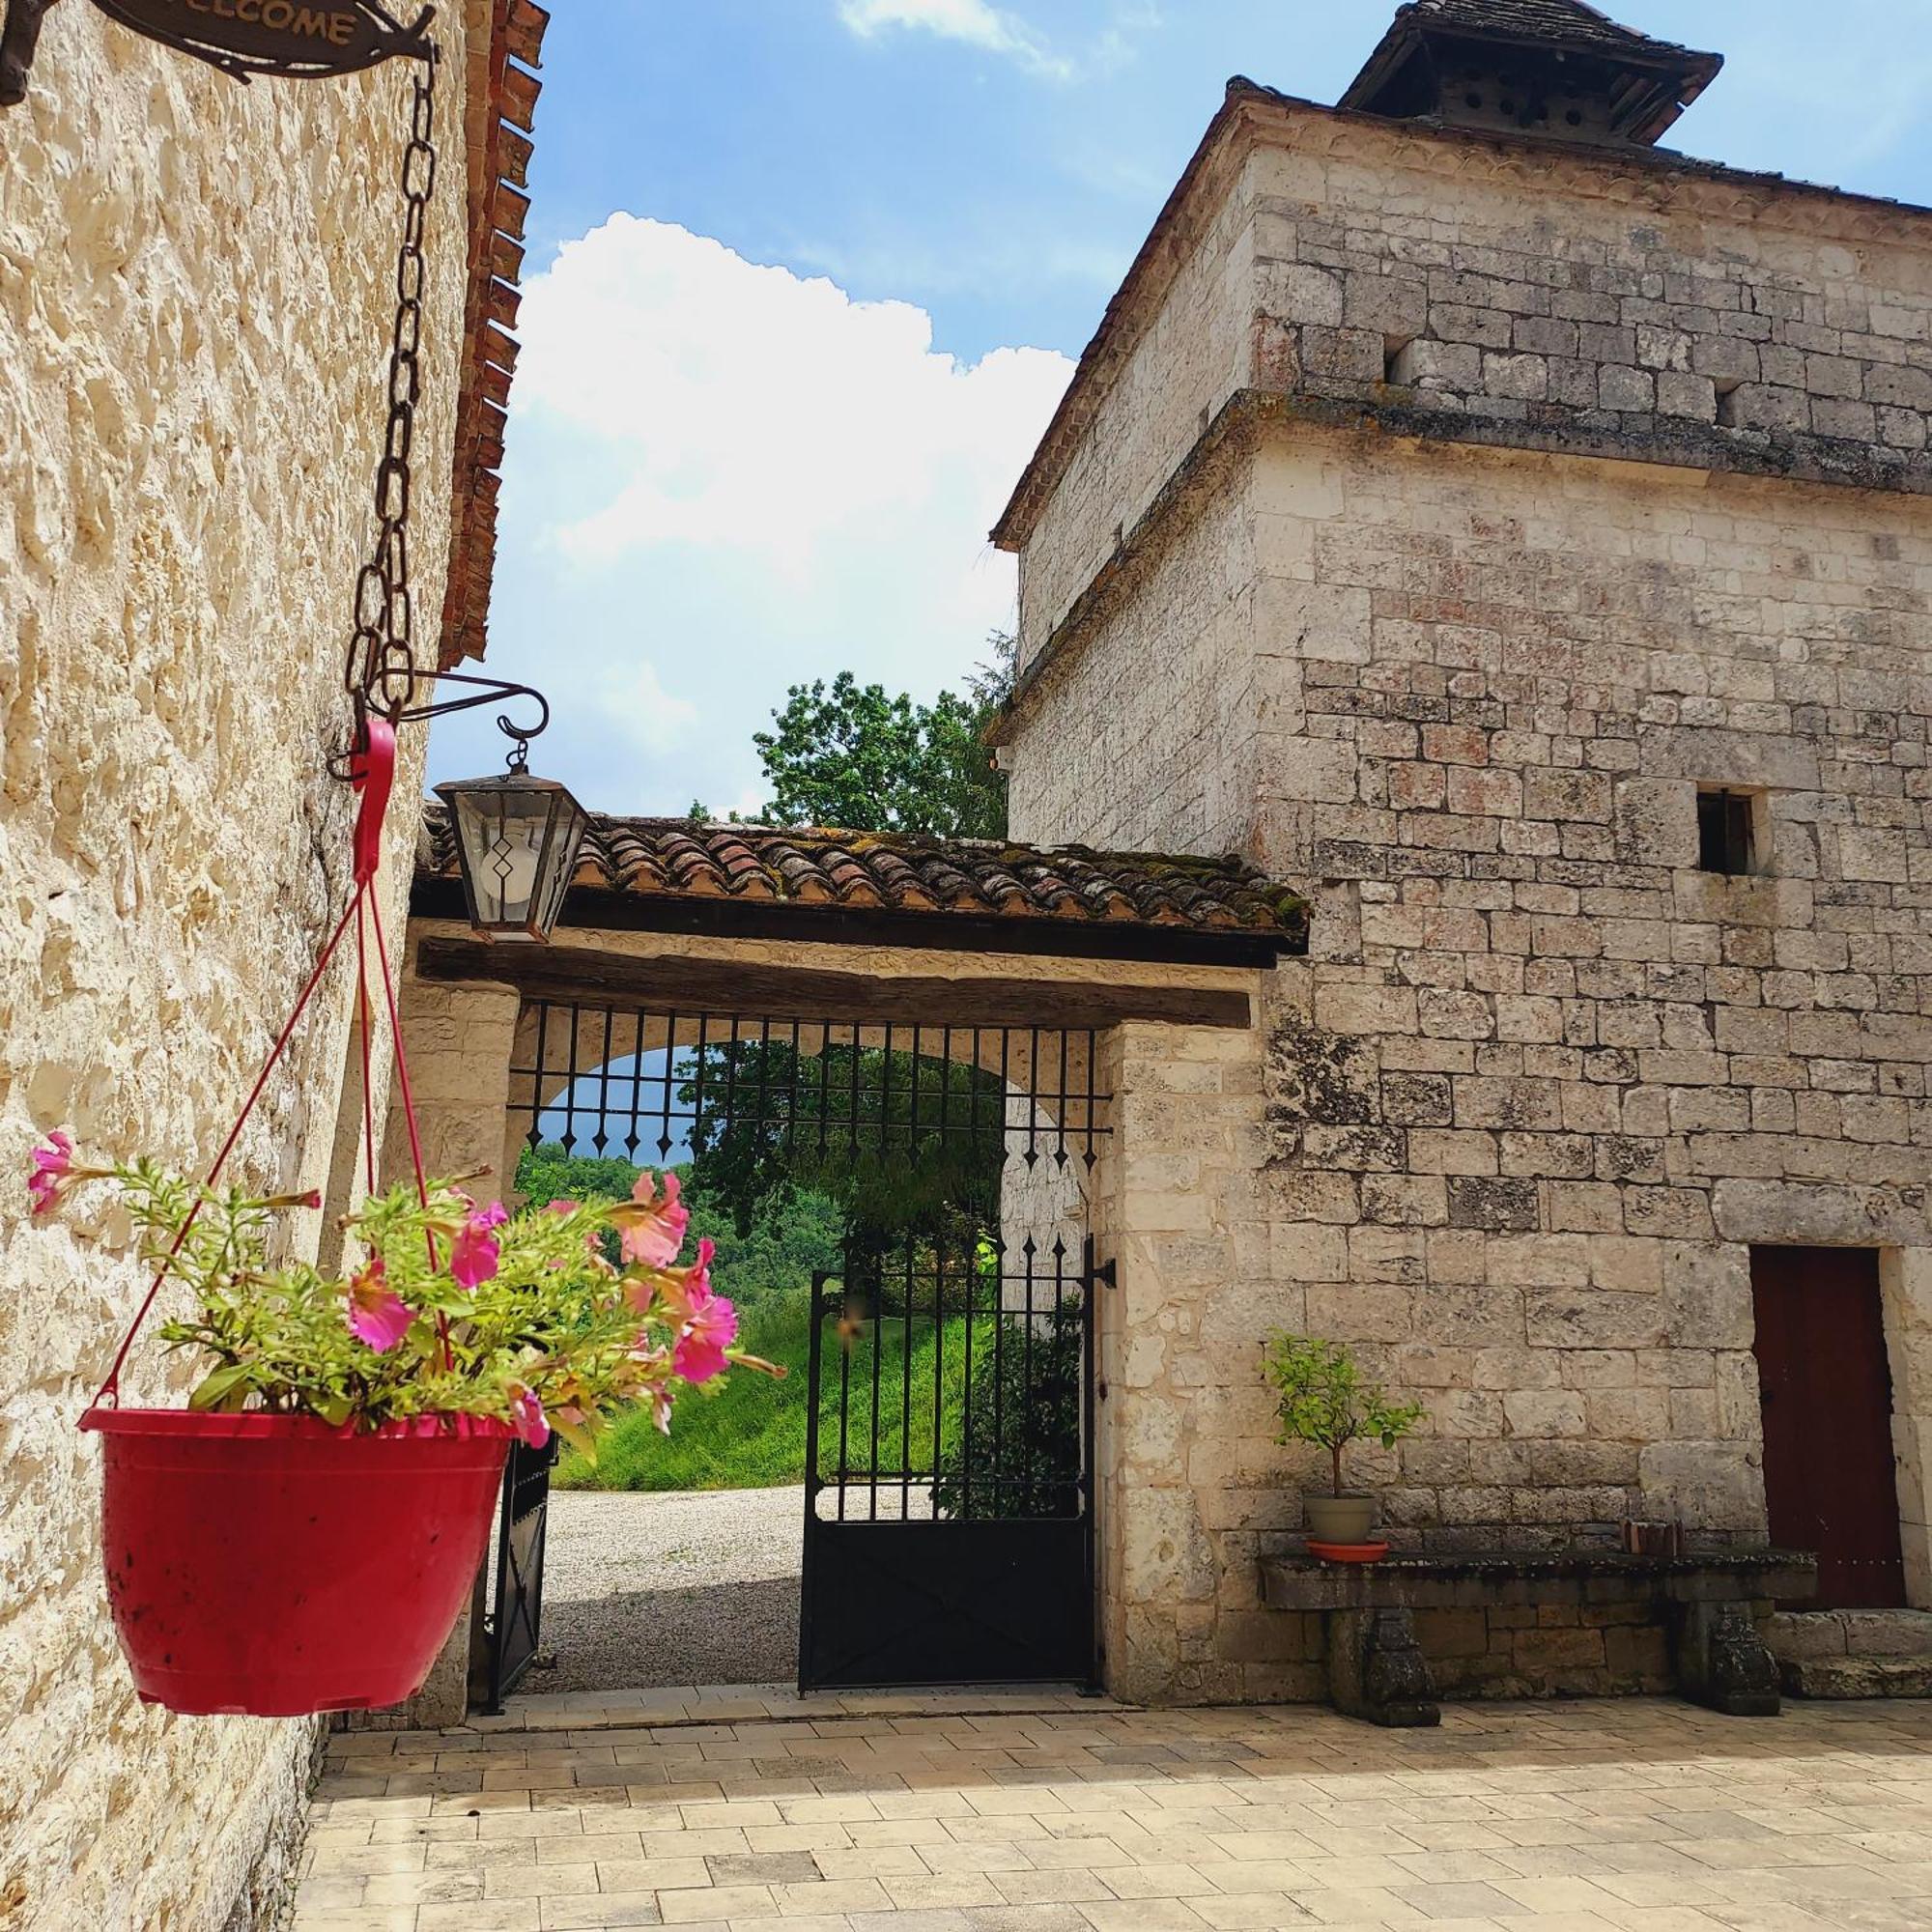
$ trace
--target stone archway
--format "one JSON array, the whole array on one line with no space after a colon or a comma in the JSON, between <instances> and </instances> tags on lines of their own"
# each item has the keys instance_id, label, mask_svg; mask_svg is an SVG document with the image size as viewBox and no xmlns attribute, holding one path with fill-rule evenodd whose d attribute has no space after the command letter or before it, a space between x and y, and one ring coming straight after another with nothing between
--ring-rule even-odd
<instances>
[{"instance_id":1,"label":"stone archway","mask_svg":"<svg viewBox=\"0 0 1932 1932\"><path fill-rule=\"evenodd\" d=\"M1061 1247L1063 1307L1068 1267L1077 1275L1087 1257L1072 1236L1083 1214L1109 1253L1130 1236L1135 1218L1122 1192L1125 1164L1095 1118L1097 1096L1120 1077L1123 1025L1151 1051L1170 1028L1250 1028L1254 972L1232 966L1158 967L1125 961L1058 961L1049 969L964 952L811 949L577 931L554 949L475 946L454 926L420 918L412 923L403 1006L429 1163L439 1173L492 1170L507 1191L528 1131L576 1088L578 1115L607 1099L623 1121L602 1150L654 1163L662 1158L667 1046L689 1058L704 1015L739 1013L738 1042L781 1038L808 1060L856 1048L889 1058L904 1054L982 1074L983 1121L997 1147L1000 1239L1007 1246ZM410 1720L445 1723L460 1716L470 1639L460 1632ZM1119 1416L1095 1415L1098 1513L1116 1511ZM1136 1581L1120 1549L1102 1552L1094 1569L1109 1598ZM1002 1285L998 1307L1007 1316L1026 1314L1026 1292ZM1104 1359L1118 1362L1125 1339L1103 1332L1096 1340ZM472 1605L471 1632L480 1646L488 1607L480 1592ZM1151 1095L1136 1104L1156 1126L1168 1104ZM1036 1340L1049 1294L1033 1304ZM1104 1612L1111 1631L1122 1612L1117 1600ZM1111 1330L1124 1303L1100 1324Z\"/></svg>"}]
</instances>

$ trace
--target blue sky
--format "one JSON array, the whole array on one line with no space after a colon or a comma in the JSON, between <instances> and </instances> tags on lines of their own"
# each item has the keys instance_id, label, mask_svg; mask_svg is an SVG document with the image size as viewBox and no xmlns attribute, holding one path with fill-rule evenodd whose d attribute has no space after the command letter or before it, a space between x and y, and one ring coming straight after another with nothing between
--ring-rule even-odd
<instances>
[{"instance_id":1,"label":"blue sky","mask_svg":"<svg viewBox=\"0 0 1932 1932\"><path fill-rule=\"evenodd\" d=\"M1394 14L1389 0L566 0L551 19L539 113L521 372L509 442L489 668L546 689L556 718L532 763L613 812L752 808L761 794L752 737L792 683L847 669L926 698L976 663L987 628L1011 622L1012 566L983 537L1125 267L1236 71L1320 100L1336 98ZM1669 139L1705 156L1924 202L1932 196L1932 0L1633 0L1610 10L1633 26L1726 54L1727 69ZM436 727L434 779L497 768L500 746L473 716Z\"/></svg>"}]
</instances>

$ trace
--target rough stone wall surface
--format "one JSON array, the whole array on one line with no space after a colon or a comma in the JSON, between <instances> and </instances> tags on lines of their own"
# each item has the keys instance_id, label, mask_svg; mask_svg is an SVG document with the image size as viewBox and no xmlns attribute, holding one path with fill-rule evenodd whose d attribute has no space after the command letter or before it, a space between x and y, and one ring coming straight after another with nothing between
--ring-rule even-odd
<instances>
[{"instance_id":1,"label":"rough stone wall surface","mask_svg":"<svg viewBox=\"0 0 1932 1932\"><path fill-rule=\"evenodd\" d=\"M1231 493L1208 501L1146 573L1146 581L1121 608L1118 630L1106 650L1081 653L1038 703L1042 717L1083 719L1081 731L1048 728L1030 741L1026 756L1002 755L1009 772L1009 820L1018 839L1044 826L1050 842L1078 841L1101 850L1169 849L1216 854L1244 848L1252 830L1259 742L1264 725L1251 647L1255 571L1253 520L1247 504ZM1171 707L1165 710L1146 702L1148 678L1156 678Z\"/></svg>"},{"instance_id":2,"label":"rough stone wall surface","mask_svg":"<svg viewBox=\"0 0 1932 1932\"><path fill-rule=\"evenodd\" d=\"M1122 534L1129 535L1193 444L1203 419L1239 390L1281 396L1311 412L1374 412L1437 435L1577 449L1648 461L1804 471L1860 482L1932 487L1932 255L1926 215L1766 185L1661 174L1653 161L1408 128L1286 102L1253 106L1202 168L1198 195L1179 206L1151 263L1143 319L1131 302L1073 405L1085 418L1021 555L1021 664L1035 662Z\"/></svg>"},{"instance_id":3,"label":"rough stone wall surface","mask_svg":"<svg viewBox=\"0 0 1932 1932\"><path fill-rule=\"evenodd\" d=\"M1924 214L1895 215L1889 241L1817 227L1814 199L1780 204L1711 183L1644 196L1616 164L1545 156L1537 169L1492 147L1302 118L1291 123L1290 141L1258 147L1245 184L1253 209L1255 381L1266 387L1408 406L1534 428L1595 431L1656 450L1680 435L1688 450L1750 457L1774 450L1880 480L1924 474L1932 397L1932 261Z\"/></svg>"},{"instance_id":4,"label":"rough stone wall surface","mask_svg":"<svg viewBox=\"0 0 1932 1932\"><path fill-rule=\"evenodd\" d=\"M1239 294L1253 283L1252 237L1243 208L1233 203L1198 232L1179 237L1171 243L1181 263L1155 319L1123 358L1111 390L1112 409L1080 437L1054 493L1049 514L1066 536L1064 544L1029 547L1021 557L1020 668L1029 666L1061 618L1208 421L1251 376L1246 322Z\"/></svg>"},{"instance_id":5,"label":"rough stone wall surface","mask_svg":"<svg viewBox=\"0 0 1932 1932\"><path fill-rule=\"evenodd\" d=\"M407 76L399 67L330 83L236 83L76 7L49 13L29 102L7 112L0 180L0 854L10 913L0 950L0 1147L8 1192L0 1231L0 1334L5 1334L4 1577L0 1578L0 1918L11 1927L212 1928L253 1919L300 1820L312 1725L171 1718L136 1702L108 1622L98 1571L98 1448L74 1427L145 1285L119 1226L98 1246L85 1202L52 1222L29 1223L22 1181L29 1145L61 1126L89 1153L196 1166L217 1145L347 887L349 799L322 766L346 719L338 683L353 573L369 540L398 221L395 184ZM464 275L462 7L439 15L447 45L439 112L446 166L435 211L413 543L419 637L432 639L440 605ZM283 1185L326 1183L347 1047L348 990L335 982L238 1152L237 1176ZM421 772L421 737L410 742L396 789L388 909L398 930ZM178 1403L189 1371L147 1343L130 1363L130 1401Z\"/></svg>"},{"instance_id":6,"label":"rough stone wall surface","mask_svg":"<svg viewBox=\"0 0 1932 1932\"><path fill-rule=\"evenodd\" d=\"M1261 801L1262 844L1277 867L1342 886L1306 973L1307 1007L1271 1042L1270 1109L1283 1212L1306 1211L1304 1273L1315 1326L1381 1349L1401 1382L1434 1394L1438 1439L1410 1445L1384 1501L1397 1521L1430 1531L1612 1523L1626 1514L1678 1515L1698 1530L1751 1536L1763 1527L1747 1243L1924 1245L1932 910L1926 747L1932 700L1924 655L1932 532L1914 499L1484 453L1465 462L1367 445L1339 456L1339 497L1305 549L1263 562L1325 603L1322 631L1259 633L1256 645L1305 709L1305 763L1284 754L1279 790ZM1760 872L1735 879L1696 868L1698 782L1746 787L1759 797ZM1301 471L1322 456L1276 440L1258 467ZM1924 1584L1923 1498L1906 1513Z\"/></svg>"},{"instance_id":7,"label":"rough stone wall surface","mask_svg":"<svg viewBox=\"0 0 1932 1932\"><path fill-rule=\"evenodd\" d=\"M1293 428L1271 431L1227 487L1249 510L1257 783L1248 845L1273 871L1319 888L1309 956L1274 974L1273 1007L1254 1036L1199 1036L1199 1052L1126 1029L1121 1112L1119 1399L1113 1407L1121 1686L1145 1695L1292 1694L1307 1662L1253 1600L1253 1555L1297 1528L1303 1460L1276 1447L1254 1346L1275 1324L1344 1339L1432 1412L1423 1432L1394 1452L1359 1452L1352 1472L1409 1541L1447 1548L1605 1536L1625 1515L1678 1517L1708 1539L1758 1541L1765 1527L1748 1263L1750 1242L1883 1246L1908 1577L1926 1602L1927 1175L1932 898L1925 631L1932 538L1916 498ZM1150 771L1201 736L1163 682L1167 638L1130 595L1099 623L1012 748L1027 837L1087 836L1092 801L1052 791L1061 744L1107 729L1156 748L1120 779L1137 837L1172 841ZM1697 869L1696 787L1704 781L1758 795L1762 872L1733 879ZM1132 719L1066 723L1065 692L1135 709Z\"/></svg>"}]
</instances>

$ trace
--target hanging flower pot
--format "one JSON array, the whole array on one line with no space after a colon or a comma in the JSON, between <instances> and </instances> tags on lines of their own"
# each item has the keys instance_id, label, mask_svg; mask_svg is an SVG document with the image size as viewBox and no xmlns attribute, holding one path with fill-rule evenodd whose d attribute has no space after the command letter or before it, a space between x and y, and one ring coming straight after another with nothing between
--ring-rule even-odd
<instances>
[{"instance_id":1,"label":"hanging flower pot","mask_svg":"<svg viewBox=\"0 0 1932 1932\"><path fill-rule=\"evenodd\" d=\"M283 1717L401 1703L421 1688L479 1571L509 1438L542 1448L554 1429L589 1458L610 1410L647 1402L667 1431L676 1392L740 1364L771 1369L737 1350L733 1305L710 1288L711 1242L679 1267L689 1218L675 1176L639 1176L629 1200L554 1201L515 1213L425 1177L375 881L395 744L388 722L365 716L349 770L363 797L355 837L355 889L204 1182L191 1185L148 1161L82 1168L60 1132L33 1151L28 1188L35 1215L49 1213L74 1189L112 1182L156 1272L81 1429L102 1437L102 1552L110 1608L140 1696L182 1713ZM385 1193L375 1193L374 1115L364 1112L362 1167L372 1197L342 1220L345 1272L275 1258L278 1217L322 1207L319 1193L260 1196L215 1182L353 922L364 1091L369 1090L371 1001L365 929L373 933L413 1175ZM144 1320L168 1282L193 1305L159 1333L203 1365L185 1411L121 1408L119 1376Z\"/></svg>"},{"instance_id":2,"label":"hanging flower pot","mask_svg":"<svg viewBox=\"0 0 1932 1932\"><path fill-rule=\"evenodd\" d=\"M399 1704L419 1690L450 1633L483 1559L510 1429L501 1422L460 1416L423 1428L395 1422L367 1433L332 1428L313 1416L93 1407L79 1426L102 1436L102 1548L110 1610L139 1695L182 1714L279 1717Z\"/></svg>"},{"instance_id":3,"label":"hanging flower pot","mask_svg":"<svg viewBox=\"0 0 1932 1932\"><path fill-rule=\"evenodd\" d=\"M449 1183L408 1180L343 1220L355 1264L342 1277L269 1258L276 1212L317 1206L314 1195L261 1198L185 1184L150 1165L77 1169L63 1136L35 1155L35 1212L89 1181L112 1180L159 1265L149 1298L170 1278L191 1293L193 1311L162 1323L161 1338L210 1363L183 1411L120 1407L118 1376L140 1315L82 1429L102 1438L102 1551L109 1605L140 1696L181 1713L282 1716L399 1704L421 1688L480 1569L508 1440L542 1447L554 1428L590 1457L606 1413L626 1403L649 1403L667 1429L676 1392L741 1362L731 1304L709 1286L710 1242L678 1267L688 1219L674 1178L642 1176L628 1201L554 1202L511 1215L497 1203L482 1208Z\"/></svg>"}]
</instances>

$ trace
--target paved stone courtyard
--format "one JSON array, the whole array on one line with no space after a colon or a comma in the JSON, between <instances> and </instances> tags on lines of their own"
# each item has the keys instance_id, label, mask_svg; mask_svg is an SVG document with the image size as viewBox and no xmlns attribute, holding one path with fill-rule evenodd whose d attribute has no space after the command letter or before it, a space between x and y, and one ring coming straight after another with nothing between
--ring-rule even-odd
<instances>
[{"instance_id":1,"label":"paved stone courtyard","mask_svg":"<svg viewBox=\"0 0 1932 1932\"><path fill-rule=\"evenodd\" d=\"M1932 1702L1790 1705L1776 1720L1725 1719L1673 1700L1449 1706L1439 1732L1381 1732L1312 1707L1147 1712L1048 1692L798 1699L784 1693L654 1691L625 1699L536 1698L459 1732L339 1735L319 1796L294 1932L527 1932L783 1919L796 1932L1248 1932L1293 1926L1662 1932L1932 1927Z\"/></svg>"}]
</instances>

